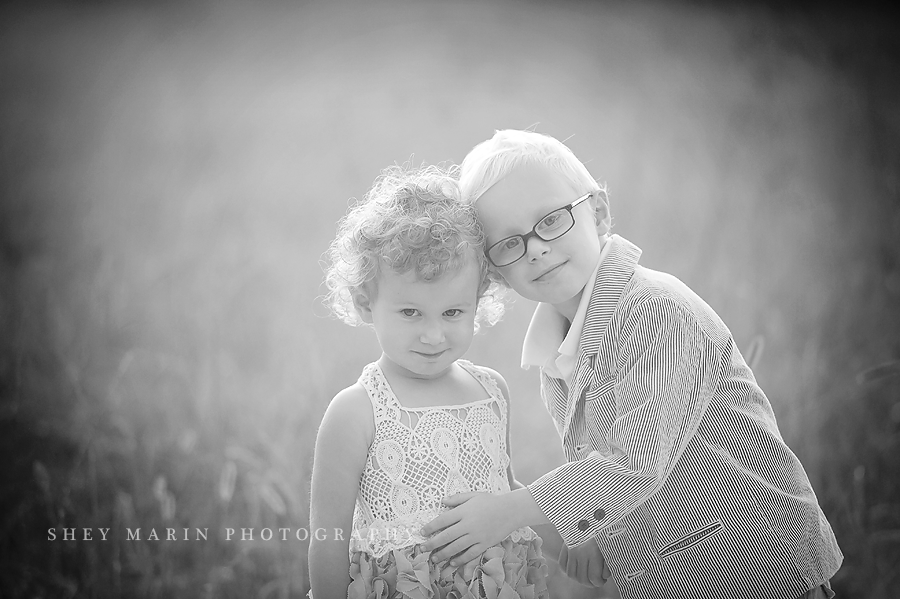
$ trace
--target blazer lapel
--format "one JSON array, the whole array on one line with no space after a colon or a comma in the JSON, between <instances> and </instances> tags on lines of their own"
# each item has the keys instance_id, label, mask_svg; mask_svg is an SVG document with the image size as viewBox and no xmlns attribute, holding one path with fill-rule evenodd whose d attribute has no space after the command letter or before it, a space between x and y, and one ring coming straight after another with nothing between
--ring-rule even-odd
<instances>
[{"instance_id":1,"label":"blazer lapel","mask_svg":"<svg viewBox=\"0 0 900 599\"><path fill-rule=\"evenodd\" d=\"M632 277L641 253L638 247L618 235L612 235L608 242L612 244L609 252L600 265L589 302L578 350L578 358L568 393L566 412L561 431L561 435L565 445L566 438L569 433L578 407L588 386L597 383L595 363L599 347L608 327L609 321L617 305L625 287Z\"/></svg>"}]
</instances>

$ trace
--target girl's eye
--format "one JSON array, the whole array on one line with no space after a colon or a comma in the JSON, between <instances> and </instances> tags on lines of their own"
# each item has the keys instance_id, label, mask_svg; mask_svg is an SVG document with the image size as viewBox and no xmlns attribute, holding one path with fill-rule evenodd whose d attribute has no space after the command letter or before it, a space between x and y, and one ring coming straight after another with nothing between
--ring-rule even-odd
<instances>
[{"instance_id":1,"label":"girl's eye","mask_svg":"<svg viewBox=\"0 0 900 599\"><path fill-rule=\"evenodd\" d=\"M444 315L452 318L460 316L462 314L462 310L458 309L451 309L444 312Z\"/></svg>"},{"instance_id":2,"label":"girl's eye","mask_svg":"<svg viewBox=\"0 0 900 599\"><path fill-rule=\"evenodd\" d=\"M407 317L412 317L416 316L418 312L416 309L407 308L401 310L400 313Z\"/></svg>"}]
</instances>

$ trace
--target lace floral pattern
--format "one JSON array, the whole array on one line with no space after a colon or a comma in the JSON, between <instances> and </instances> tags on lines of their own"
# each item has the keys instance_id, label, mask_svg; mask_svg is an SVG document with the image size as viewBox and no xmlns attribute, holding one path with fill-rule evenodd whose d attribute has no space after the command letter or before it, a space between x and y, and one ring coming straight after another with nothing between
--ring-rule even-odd
<instances>
[{"instance_id":1,"label":"lace floral pattern","mask_svg":"<svg viewBox=\"0 0 900 599\"><path fill-rule=\"evenodd\" d=\"M522 528L469 564L455 568L434 566L417 546L426 540L418 533L422 526L444 510L440 500L451 494L472 491L502 493L510 491L507 476L509 458L506 444L507 404L493 376L467 361L457 362L481 384L489 398L461 405L406 409L398 402L377 362L367 365L359 379L371 399L375 417L375 435L360 482L350 542L352 584L349 589L350 598L373 599L405 597L425 599L519 597L546 597L547 568L540 551L541 539L529 528Z\"/></svg>"},{"instance_id":2,"label":"lace floral pattern","mask_svg":"<svg viewBox=\"0 0 900 599\"><path fill-rule=\"evenodd\" d=\"M391 550L425 540L417 534L420 527L444 510L440 500L449 495L472 491L499 493L510 491L506 473L509 460L506 444L507 410L506 401L492 376L467 361L459 360L459 364L485 388L489 398L457 406L418 408L404 408L396 398L377 362L367 365L359 379L372 401L375 418L375 435L361 479L358 499L354 514L351 550L365 550L378 557Z\"/></svg>"}]
</instances>

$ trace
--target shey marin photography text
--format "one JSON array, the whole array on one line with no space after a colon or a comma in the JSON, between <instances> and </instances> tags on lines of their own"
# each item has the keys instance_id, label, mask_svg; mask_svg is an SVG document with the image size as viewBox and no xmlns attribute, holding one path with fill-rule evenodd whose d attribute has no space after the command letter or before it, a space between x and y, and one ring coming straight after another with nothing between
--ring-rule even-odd
<instances>
[{"instance_id":1,"label":"shey marin photography text","mask_svg":"<svg viewBox=\"0 0 900 599\"><path fill-rule=\"evenodd\" d=\"M296 541L307 542L313 538L317 540L326 540L330 538L336 541L374 539L388 539L396 541L409 536L410 532L404 529L385 528L381 529L372 528L345 535L344 531L338 528L332 529L319 528L312 530L305 528L237 528L225 527L218 530L219 538L229 541ZM60 527L47 529L47 541L105 541L117 538L129 541L205 541L209 539L209 528L156 528L130 527L114 531L108 527Z\"/></svg>"}]
</instances>

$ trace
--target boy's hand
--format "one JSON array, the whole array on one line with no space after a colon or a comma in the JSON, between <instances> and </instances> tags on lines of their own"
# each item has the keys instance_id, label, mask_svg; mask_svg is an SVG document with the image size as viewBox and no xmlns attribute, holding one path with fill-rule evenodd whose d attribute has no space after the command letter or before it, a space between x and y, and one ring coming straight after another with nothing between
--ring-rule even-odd
<instances>
[{"instance_id":1,"label":"boy's hand","mask_svg":"<svg viewBox=\"0 0 900 599\"><path fill-rule=\"evenodd\" d=\"M591 539L571 549L564 544L561 550L558 561L560 569L566 572L567 576L586 586L597 587L603 586L611 574L606 565L605 559L595 539Z\"/></svg>"},{"instance_id":2,"label":"boy's hand","mask_svg":"<svg viewBox=\"0 0 900 599\"><path fill-rule=\"evenodd\" d=\"M515 512L509 508L507 499L511 494L496 495L480 492L472 492L454 495L445 499L442 503L453 508L437 517L423 527L421 533L425 537L435 534L422 547L428 551L440 550L432 553L431 559L436 563L440 563L452 557L451 565L464 564L477 557L492 546L498 544L519 526L514 520Z\"/></svg>"}]
</instances>

